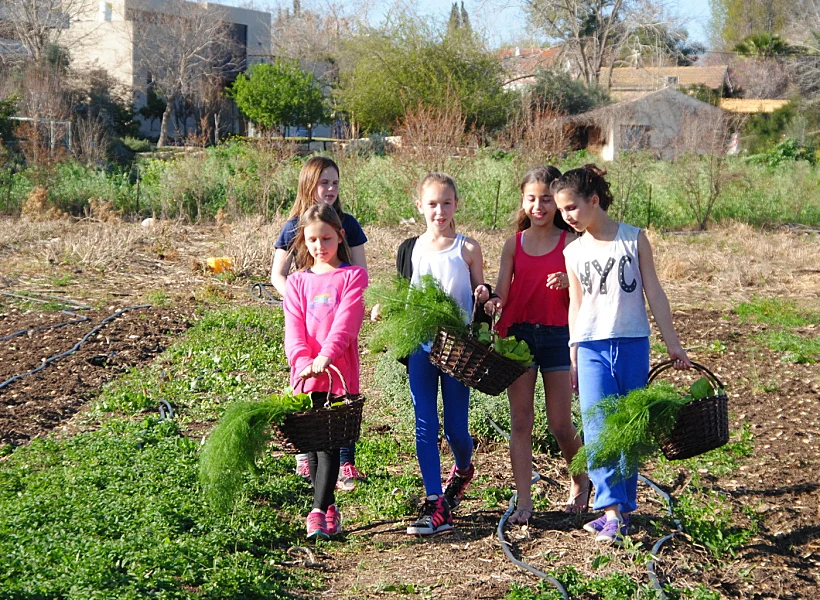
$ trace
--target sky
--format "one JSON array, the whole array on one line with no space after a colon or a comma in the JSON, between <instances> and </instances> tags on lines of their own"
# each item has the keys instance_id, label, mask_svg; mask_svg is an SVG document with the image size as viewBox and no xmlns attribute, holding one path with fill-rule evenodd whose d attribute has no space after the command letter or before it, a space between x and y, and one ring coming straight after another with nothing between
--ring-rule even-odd
<instances>
[{"instance_id":1,"label":"sky","mask_svg":"<svg viewBox=\"0 0 820 600\"><path fill-rule=\"evenodd\" d=\"M521 3L514 0L464 0L464 4L472 23L486 33L491 45L503 45L526 36L526 19L520 7ZM709 0L665 0L671 14L676 14L687 21L686 27L689 33L690 41L708 44L706 29L710 15L710 7ZM415 0L419 14L444 19L449 16L453 0ZM391 2L379 2L380 6L373 11L372 18L379 20L389 8Z\"/></svg>"},{"instance_id":2,"label":"sky","mask_svg":"<svg viewBox=\"0 0 820 600\"><path fill-rule=\"evenodd\" d=\"M492 46L499 46L512 43L527 36L526 19L519 0L464 0L464 4L474 27L484 32ZM364 2L371 7L369 14L371 23L376 25L383 21L385 15L399 3L413 6L421 17L428 16L445 22L448 17L454 0L350 0L353 5ZM665 3L671 13L685 19L690 41L702 43L708 47L706 28L710 17L710 0L657 0ZM259 0L249 2L264 10L269 10L275 14L276 6L289 7L293 5L293 0ZM314 11L328 0L302 0L302 5ZM246 0L215 0L220 3L234 5L246 5L250 3ZM329 0L334 3L345 4L344 0Z\"/></svg>"}]
</instances>

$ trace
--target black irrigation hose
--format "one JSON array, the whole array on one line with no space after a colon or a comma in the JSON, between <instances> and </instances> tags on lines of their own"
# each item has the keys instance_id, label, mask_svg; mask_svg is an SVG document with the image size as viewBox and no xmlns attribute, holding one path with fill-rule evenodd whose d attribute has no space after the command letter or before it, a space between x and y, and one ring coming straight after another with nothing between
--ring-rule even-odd
<instances>
[{"instance_id":1,"label":"black irrigation hose","mask_svg":"<svg viewBox=\"0 0 820 600\"><path fill-rule=\"evenodd\" d=\"M663 545L683 531L682 523L674 517L673 508L673 498L655 483L639 473L638 477L640 481L648 486L665 501L668 513L676 526L676 531L661 538L654 545L650 553L653 558L647 564L647 570L650 583L656 591L660 600L667 600L667 597L659 580L655 568L655 563ZM515 508L517 501L517 491L510 499L509 507L500 520L497 530L497 536L505 553L512 563L544 579L557 588L565 600L569 600L569 596L562 584L556 579L515 558L509 547L510 543L506 541L503 531L504 526ZM492 418L487 417L491 425L498 433L508 441L510 440L510 435L501 429ZM540 474L533 470L532 485L540 479Z\"/></svg>"},{"instance_id":2,"label":"black irrigation hose","mask_svg":"<svg viewBox=\"0 0 820 600\"><path fill-rule=\"evenodd\" d=\"M254 299L276 306L282 306L282 300L276 298L268 289L275 287L271 284L259 283L255 283L250 286L250 294Z\"/></svg>"},{"instance_id":3,"label":"black irrigation hose","mask_svg":"<svg viewBox=\"0 0 820 600\"><path fill-rule=\"evenodd\" d=\"M97 326L90 331L69 350L60 354L45 359L40 366L25 373L19 374L1 383L0 384L0 389L3 389L15 381L36 373L42 370L51 363L61 358L63 358L75 352L85 341L104 327L109 322L123 314L130 311L145 308L151 308L150 304L145 305L131 306L120 310L106 318Z\"/></svg>"},{"instance_id":4,"label":"black irrigation hose","mask_svg":"<svg viewBox=\"0 0 820 600\"><path fill-rule=\"evenodd\" d=\"M160 421L168 419L174 419L174 413L172 405L168 401L163 399L159 401L159 405L158 409L160 414Z\"/></svg>"},{"instance_id":5,"label":"black irrigation hose","mask_svg":"<svg viewBox=\"0 0 820 600\"><path fill-rule=\"evenodd\" d=\"M569 596L565 588L558 580L522 561L515 557L509 547L511 544L505 539L504 532L504 527L509 517L515 509L517 501L517 492L511 496L508 509L503 515L499 522L497 529L497 536L503 550L508 559L514 564L519 567L526 570L543 579L555 587L565 600L569 600ZM510 436L497 425L493 419L488 417L489 422L497 432L509 442ZM536 471L532 471L533 477L530 484L536 483L542 477Z\"/></svg>"},{"instance_id":6,"label":"black irrigation hose","mask_svg":"<svg viewBox=\"0 0 820 600\"><path fill-rule=\"evenodd\" d=\"M658 556L663 545L674 537L683 532L683 526L679 519L675 518L673 510L673 498L655 483L642 475L638 475L639 480L648 486L665 500L667 509L669 515L673 520L676 527L676 531L661 538L654 544L651 551L652 559L647 564L647 570L650 582L661 600L666 600L667 597L659 580L655 568L655 560Z\"/></svg>"},{"instance_id":7,"label":"black irrigation hose","mask_svg":"<svg viewBox=\"0 0 820 600\"><path fill-rule=\"evenodd\" d=\"M65 305L74 306L73 310L60 310L59 312L70 316L77 317L77 319L56 324L29 328L18 331L0 338L0 342L6 341L16 337L34 332L60 328L64 326L76 324L90 320L87 316L75 314L75 310L86 310L91 307L81 304L69 299L48 295L41 295L43 298L34 297L8 292L0 292L0 294L7 296L45 304L55 300ZM49 300L41 299L48 298Z\"/></svg>"}]
</instances>

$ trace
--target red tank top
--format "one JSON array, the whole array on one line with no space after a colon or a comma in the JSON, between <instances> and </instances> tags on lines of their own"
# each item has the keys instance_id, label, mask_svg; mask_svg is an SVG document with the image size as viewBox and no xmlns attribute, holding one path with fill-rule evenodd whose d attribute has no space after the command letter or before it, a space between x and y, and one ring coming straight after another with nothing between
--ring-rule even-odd
<instances>
[{"instance_id":1,"label":"red tank top","mask_svg":"<svg viewBox=\"0 0 820 600\"><path fill-rule=\"evenodd\" d=\"M506 336L508 326L524 322L550 326L566 326L568 322L569 294L568 289L554 290L546 287L547 278L549 274L566 271L563 251L567 232L563 231L555 248L546 254L539 256L527 255L522 246L522 232L517 232L511 288L497 326L500 336Z\"/></svg>"}]
</instances>

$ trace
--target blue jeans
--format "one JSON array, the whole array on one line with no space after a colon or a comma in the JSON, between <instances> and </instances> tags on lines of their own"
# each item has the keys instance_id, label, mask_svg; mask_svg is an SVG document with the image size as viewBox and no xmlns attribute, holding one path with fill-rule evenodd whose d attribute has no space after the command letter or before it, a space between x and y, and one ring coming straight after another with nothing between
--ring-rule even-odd
<instances>
[{"instance_id":1,"label":"blue jeans","mask_svg":"<svg viewBox=\"0 0 820 600\"><path fill-rule=\"evenodd\" d=\"M471 463L473 448L473 441L468 429L469 388L452 377L444 373L430 362L428 352L418 350L409 356L408 370L411 395L415 413L416 425L416 450L423 481L427 495L442 494L441 465L438 442L439 429L438 408L438 390L440 381L443 406L444 434L454 455L456 467L460 470L467 470Z\"/></svg>"},{"instance_id":2,"label":"blue jeans","mask_svg":"<svg viewBox=\"0 0 820 600\"><path fill-rule=\"evenodd\" d=\"M649 369L649 338L615 338L606 340L578 343L578 354L577 358L579 397L583 423L583 433L585 444L596 440L602 427L602 416L593 409L597 403L607 396L618 395L622 396L646 385ZM596 490L593 509L600 509L617 504L620 512L631 512L637 508L637 471L635 466L627 466L622 459L621 464L589 470L589 476Z\"/></svg>"}]
</instances>

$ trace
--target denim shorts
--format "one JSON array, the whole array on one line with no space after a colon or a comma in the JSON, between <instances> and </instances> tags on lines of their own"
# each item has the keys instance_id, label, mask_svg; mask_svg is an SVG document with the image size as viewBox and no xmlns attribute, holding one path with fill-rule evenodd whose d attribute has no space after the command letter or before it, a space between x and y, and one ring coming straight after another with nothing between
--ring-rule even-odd
<instances>
[{"instance_id":1,"label":"denim shorts","mask_svg":"<svg viewBox=\"0 0 820 600\"><path fill-rule=\"evenodd\" d=\"M568 326L550 326L527 323L519 323L509 327L507 334L527 343L533 356L534 366L538 368L542 373L569 370L570 366L569 335Z\"/></svg>"}]
</instances>

